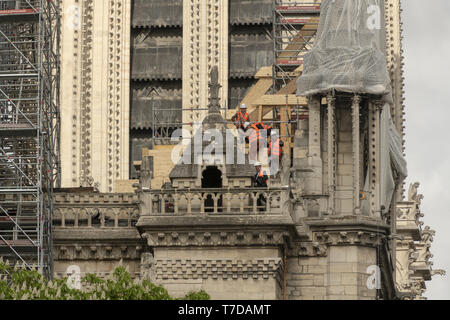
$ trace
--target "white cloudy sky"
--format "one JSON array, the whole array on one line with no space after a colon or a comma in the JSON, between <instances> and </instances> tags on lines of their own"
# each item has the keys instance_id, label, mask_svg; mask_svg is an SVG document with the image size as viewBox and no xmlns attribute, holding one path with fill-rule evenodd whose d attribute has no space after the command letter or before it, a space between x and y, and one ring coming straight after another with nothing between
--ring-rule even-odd
<instances>
[{"instance_id":1,"label":"white cloudy sky","mask_svg":"<svg viewBox=\"0 0 450 320\"><path fill-rule=\"evenodd\" d=\"M450 0L402 0L403 12L405 64L406 104L406 148L409 172L408 182L421 181L420 192L424 194L424 199L422 203L425 224L437 231L432 248L434 269L446 269L450 274L450 184L450 100ZM426 296L430 299L450 299L450 275L443 277L436 275L431 282L427 283L427 291Z\"/></svg>"}]
</instances>

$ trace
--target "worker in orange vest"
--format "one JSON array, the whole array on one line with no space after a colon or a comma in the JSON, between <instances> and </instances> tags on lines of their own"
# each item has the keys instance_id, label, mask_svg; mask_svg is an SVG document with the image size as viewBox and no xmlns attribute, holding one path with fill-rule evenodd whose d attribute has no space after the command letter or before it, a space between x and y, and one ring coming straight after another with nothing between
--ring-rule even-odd
<instances>
[{"instance_id":1,"label":"worker in orange vest","mask_svg":"<svg viewBox=\"0 0 450 320\"><path fill-rule=\"evenodd\" d=\"M282 149L284 145L284 143L280 138L277 132L276 131L272 131L270 137L271 141L268 147L268 156L271 162L271 174L275 174L278 173L279 168L283 150Z\"/></svg>"},{"instance_id":2,"label":"worker in orange vest","mask_svg":"<svg viewBox=\"0 0 450 320\"><path fill-rule=\"evenodd\" d=\"M281 140L278 135L277 132L273 131L271 133L271 141L269 144L268 151L268 155L269 157L273 156L275 158L281 159L282 153L282 147L284 146L284 142L282 141Z\"/></svg>"},{"instance_id":3,"label":"worker in orange vest","mask_svg":"<svg viewBox=\"0 0 450 320\"><path fill-rule=\"evenodd\" d=\"M262 166L260 162L255 162L254 166L255 166L256 171L255 178L255 187L267 187L268 177L266 173L262 168Z\"/></svg>"},{"instance_id":4,"label":"worker in orange vest","mask_svg":"<svg viewBox=\"0 0 450 320\"><path fill-rule=\"evenodd\" d=\"M245 123L250 121L250 118L248 113L247 112L247 108L245 104L241 104L240 109L231 119L235 124L236 128L239 129L245 130Z\"/></svg>"},{"instance_id":5,"label":"worker in orange vest","mask_svg":"<svg viewBox=\"0 0 450 320\"><path fill-rule=\"evenodd\" d=\"M270 134L271 126L265 124L261 122L258 122L251 125L248 121L245 125L245 131L248 131L249 139L249 144L250 160L255 161L257 153L260 149L260 146L266 146L267 142L267 135ZM263 135L263 131L265 131L264 133Z\"/></svg>"}]
</instances>

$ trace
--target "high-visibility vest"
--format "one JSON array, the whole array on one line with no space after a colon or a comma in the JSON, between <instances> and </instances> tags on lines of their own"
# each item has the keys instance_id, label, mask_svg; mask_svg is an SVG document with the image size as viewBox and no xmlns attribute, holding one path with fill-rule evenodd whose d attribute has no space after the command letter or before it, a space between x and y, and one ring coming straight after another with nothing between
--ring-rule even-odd
<instances>
[{"instance_id":1,"label":"high-visibility vest","mask_svg":"<svg viewBox=\"0 0 450 320\"><path fill-rule=\"evenodd\" d=\"M249 143L255 142L261 139L262 139L262 137L260 133L260 130L267 130L271 129L271 127L261 122L260 122L250 125L250 126L253 131L250 135L249 139Z\"/></svg>"},{"instance_id":2,"label":"high-visibility vest","mask_svg":"<svg viewBox=\"0 0 450 320\"><path fill-rule=\"evenodd\" d=\"M244 112L244 114L240 111L238 112L237 112L234 118L234 121L237 127L238 126L243 127L244 123L249 121L249 114L246 112Z\"/></svg>"},{"instance_id":3,"label":"high-visibility vest","mask_svg":"<svg viewBox=\"0 0 450 320\"><path fill-rule=\"evenodd\" d=\"M258 174L258 177L264 177L265 173L265 172L261 167L261 169Z\"/></svg>"},{"instance_id":4,"label":"high-visibility vest","mask_svg":"<svg viewBox=\"0 0 450 320\"><path fill-rule=\"evenodd\" d=\"M266 175L265 171L261 168L261 169L258 174L258 178L264 178L265 175L266 177ZM264 184L267 185L267 181L268 180L264 181Z\"/></svg>"},{"instance_id":5,"label":"high-visibility vest","mask_svg":"<svg viewBox=\"0 0 450 320\"><path fill-rule=\"evenodd\" d=\"M281 156L282 150L280 143L280 139L278 138L274 143L270 142L268 152L269 156L272 155L279 157Z\"/></svg>"}]
</instances>

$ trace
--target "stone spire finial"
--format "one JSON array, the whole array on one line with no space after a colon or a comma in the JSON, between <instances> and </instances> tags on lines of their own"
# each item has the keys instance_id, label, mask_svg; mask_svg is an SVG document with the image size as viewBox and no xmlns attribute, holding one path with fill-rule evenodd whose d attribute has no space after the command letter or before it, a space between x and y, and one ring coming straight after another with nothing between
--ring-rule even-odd
<instances>
[{"instance_id":1,"label":"stone spire finial","mask_svg":"<svg viewBox=\"0 0 450 320\"><path fill-rule=\"evenodd\" d=\"M208 113L203 122L203 129L218 128L223 128L226 122L222 115L220 111L219 94L219 90L221 86L218 81L219 77L218 67L214 66L211 70L210 77L211 80L209 84L210 92L209 104L208 109Z\"/></svg>"},{"instance_id":2,"label":"stone spire finial","mask_svg":"<svg viewBox=\"0 0 450 320\"><path fill-rule=\"evenodd\" d=\"M221 86L218 81L219 81L219 75L218 68L219 67L215 66L211 69L210 77L211 81L209 85L210 91L209 113L209 114L220 113L219 92L219 88L220 90Z\"/></svg>"}]
</instances>

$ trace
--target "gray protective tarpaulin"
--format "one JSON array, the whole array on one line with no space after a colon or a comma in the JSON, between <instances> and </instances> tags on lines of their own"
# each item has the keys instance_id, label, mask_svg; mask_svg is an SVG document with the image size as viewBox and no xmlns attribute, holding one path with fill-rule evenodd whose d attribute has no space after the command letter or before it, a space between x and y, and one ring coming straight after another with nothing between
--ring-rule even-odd
<instances>
[{"instance_id":1,"label":"gray protective tarpaulin","mask_svg":"<svg viewBox=\"0 0 450 320\"><path fill-rule=\"evenodd\" d=\"M272 23L273 17L273 0L229 0L229 19L231 25L252 25Z\"/></svg>"},{"instance_id":2,"label":"gray protective tarpaulin","mask_svg":"<svg viewBox=\"0 0 450 320\"><path fill-rule=\"evenodd\" d=\"M322 0L320 21L317 35L313 49L304 56L304 68L302 76L298 80L297 95L307 96L314 94L328 92L332 90L356 93L364 93L380 95L391 93L390 81L385 58L385 35L384 0Z\"/></svg>"},{"instance_id":3,"label":"gray protective tarpaulin","mask_svg":"<svg viewBox=\"0 0 450 320\"><path fill-rule=\"evenodd\" d=\"M131 23L133 28L140 27L182 27L183 23L183 0L132 0L132 14Z\"/></svg>"}]
</instances>

